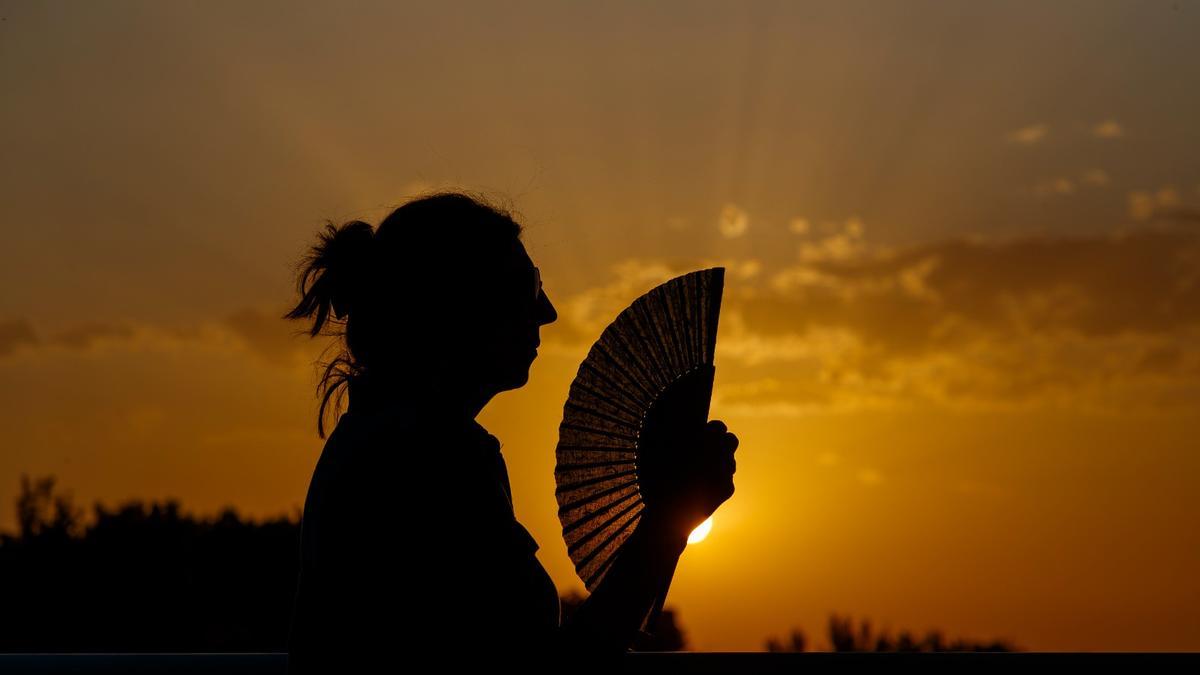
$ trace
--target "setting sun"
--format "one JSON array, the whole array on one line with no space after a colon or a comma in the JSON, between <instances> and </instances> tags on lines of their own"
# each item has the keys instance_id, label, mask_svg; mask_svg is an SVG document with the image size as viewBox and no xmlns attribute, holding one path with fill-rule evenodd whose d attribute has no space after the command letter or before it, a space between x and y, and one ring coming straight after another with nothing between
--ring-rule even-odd
<instances>
[{"instance_id":1,"label":"setting sun","mask_svg":"<svg viewBox=\"0 0 1200 675\"><path fill-rule=\"evenodd\" d=\"M687 540L688 545L698 543L704 540L708 535L712 528L712 516L702 523L692 531Z\"/></svg>"}]
</instances>

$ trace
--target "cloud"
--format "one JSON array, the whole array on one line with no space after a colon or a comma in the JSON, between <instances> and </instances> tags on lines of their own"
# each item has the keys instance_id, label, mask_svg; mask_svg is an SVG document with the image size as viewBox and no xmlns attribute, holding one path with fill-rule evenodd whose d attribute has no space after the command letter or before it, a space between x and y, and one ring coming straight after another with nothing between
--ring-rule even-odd
<instances>
[{"instance_id":1,"label":"cloud","mask_svg":"<svg viewBox=\"0 0 1200 675\"><path fill-rule=\"evenodd\" d=\"M821 224L822 236L816 239L803 241L798 247L798 258L804 261L811 262L826 260L845 260L861 254L865 247L863 240L866 228L862 220L856 216L852 216L843 221L826 221Z\"/></svg>"},{"instance_id":2,"label":"cloud","mask_svg":"<svg viewBox=\"0 0 1200 675\"><path fill-rule=\"evenodd\" d=\"M1044 140L1049 135L1049 127L1043 123L1037 123L1009 132L1006 136L1007 142L1023 145L1034 145Z\"/></svg>"},{"instance_id":3,"label":"cloud","mask_svg":"<svg viewBox=\"0 0 1200 675\"><path fill-rule=\"evenodd\" d=\"M12 354L22 347L36 345L38 340L31 323L25 319L0 320L0 358Z\"/></svg>"},{"instance_id":4,"label":"cloud","mask_svg":"<svg viewBox=\"0 0 1200 675\"><path fill-rule=\"evenodd\" d=\"M286 322L278 316L255 308L244 308L227 317L224 324L237 335L252 352L267 362L277 365L294 365L310 355L311 347L307 333L298 332L296 325Z\"/></svg>"},{"instance_id":5,"label":"cloud","mask_svg":"<svg viewBox=\"0 0 1200 675\"><path fill-rule=\"evenodd\" d=\"M168 325L136 321L114 322L88 322L69 326L44 338L39 338L31 322L23 319L0 322L0 358L18 358L19 350L32 356L55 353L98 354L116 351L131 353L163 352L199 346L224 352L247 352L266 363L279 366L290 366L315 360L324 345L308 340L306 334L297 336L294 326L268 312L246 307L218 321L203 321L188 325Z\"/></svg>"},{"instance_id":6,"label":"cloud","mask_svg":"<svg viewBox=\"0 0 1200 675\"><path fill-rule=\"evenodd\" d=\"M1122 137L1124 133L1122 126L1115 120L1110 119L1096 124L1091 128L1091 132L1094 137L1104 139L1113 139Z\"/></svg>"},{"instance_id":7,"label":"cloud","mask_svg":"<svg viewBox=\"0 0 1200 675\"><path fill-rule=\"evenodd\" d=\"M129 325L97 322L91 322L70 327L52 338L47 342L72 350L83 351L105 342L125 342L131 340L135 334L135 329Z\"/></svg>"},{"instance_id":8,"label":"cloud","mask_svg":"<svg viewBox=\"0 0 1200 675\"><path fill-rule=\"evenodd\" d=\"M1200 232L1190 227L1145 227L1116 234L1068 237L1030 236L1005 240L946 240L891 251L872 247L860 238L851 250L827 242L847 235L844 227L815 240L822 255L800 252L794 263L769 265L756 259L757 274L728 278L717 347L724 380L714 393L714 404L725 414L801 416L823 411L927 405L957 408L1049 406L1110 410L1153 410L1200 404ZM701 262L626 261L613 282L567 299L555 340L573 336L578 354L638 294L674 275L701 267ZM726 260L732 271L742 263Z\"/></svg>"},{"instance_id":9,"label":"cloud","mask_svg":"<svg viewBox=\"0 0 1200 675\"><path fill-rule=\"evenodd\" d=\"M1137 221L1147 221L1179 208L1182 204L1180 194L1174 186L1165 186L1155 190L1139 190L1128 193L1128 209L1130 217Z\"/></svg>"},{"instance_id":10,"label":"cloud","mask_svg":"<svg viewBox=\"0 0 1200 675\"><path fill-rule=\"evenodd\" d=\"M26 347L32 350L40 350L57 348L78 352L86 351L103 344L108 344L129 342L135 337L136 330L132 325L115 323L89 322L70 326L44 339L39 338L31 322L26 318L4 321L0 321L0 357L12 356L20 347Z\"/></svg>"},{"instance_id":11,"label":"cloud","mask_svg":"<svg viewBox=\"0 0 1200 675\"><path fill-rule=\"evenodd\" d=\"M1083 389L1123 380L1135 388L1158 376L1144 367L1166 354L1183 353L1200 330L1200 237L1186 230L1155 230L1103 237L1054 238L1035 237L1005 242L945 242L917 247L899 254L797 265L776 274L800 283L774 285L775 292L748 299L738 306L746 328L741 341L759 340L752 362L813 360L821 366L815 379L842 391L856 390L864 401L893 401L911 397L950 403L958 401L1015 401L1040 396L1072 396ZM1198 373L1194 357L1184 364L1185 372ZM1187 377L1174 384L1190 387Z\"/></svg>"},{"instance_id":12,"label":"cloud","mask_svg":"<svg viewBox=\"0 0 1200 675\"><path fill-rule=\"evenodd\" d=\"M1030 237L1005 241L947 241L918 246L885 255L863 254L852 259L809 262L779 270L778 275L809 280L807 284L775 287L786 292L761 300L769 305L781 303L803 310L800 325L811 326L818 322L869 330L869 334L896 335L897 326L918 322L928 335L940 325L944 341L963 334L969 326L1010 333L1067 328L1089 334L1107 334L1133 328L1157 333L1200 318L1200 293L1189 285L1194 263L1191 258L1200 246L1196 233L1186 230L1158 229L1092 237Z\"/></svg>"},{"instance_id":13,"label":"cloud","mask_svg":"<svg viewBox=\"0 0 1200 675\"><path fill-rule=\"evenodd\" d=\"M809 233L812 228L810 222L806 219L801 217L797 217L789 220L789 230L796 234L804 235Z\"/></svg>"},{"instance_id":14,"label":"cloud","mask_svg":"<svg viewBox=\"0 0 1200 675\"><path fill-rule=\"evenodd\" d=\"M755 259L728 259L712 260L691 258L674 260L627 259L612 265L609 270L610 279L604 283L555 300L559 319L543 328L541 354L552 353L571 358L582 357L586 350L616 316L642 294L674 277L699 269L715 266L725 266L727 283L735 279L753 279L761 270L761 263Z\"/></svg>"},{"instance_id":15,"label":"cloud","mask_svg":"<svg viewBox=\"0 0 1200 675\"><path fill-rule=\"evenodd\" d=\"M845 221L845 233L849 236L855 239L861 239L865 232L865 226L860 218L853 216Z\"/></svg>"},{"instance_id":16,"label":"cloud","mask_svg":"<svg viewBox=\"0 0 1200 675\"><path fill-rule=\"evenodd\" d=\"M1034 193L1039 196L1060 195L1066 195L1073 194L1076 190L1075 183L1071 178L1059 177L1040 182L1034 188Z\"/></svg>"},{"instance_id":17,"label":"cloud","mask_svg":"<svg viewBox=\"0 0 1200 675\"><path fill-rule=\"evenodd\" d=\"M1038 197L1066 196L1075 194L1083 188L1102 188L1110 184L1110 177L1106 171L1097 168L1093 168L1079 172L1078 177L1062 176L1046 179L1035 184L1032 191Z\"/></svg>"},{"instance_id":18,"label":"cloud","mask_svg":"<svg viewBox=\"0 0 1200 675\"><path fill-rule=\"evenodd\" d=\"M749 217L746 211L733 204L727 204L722 209L718 219L718 229L721 234L728 238L735 238L740 237L746 233L749 225Z\"/></svg>"}]
</instances>

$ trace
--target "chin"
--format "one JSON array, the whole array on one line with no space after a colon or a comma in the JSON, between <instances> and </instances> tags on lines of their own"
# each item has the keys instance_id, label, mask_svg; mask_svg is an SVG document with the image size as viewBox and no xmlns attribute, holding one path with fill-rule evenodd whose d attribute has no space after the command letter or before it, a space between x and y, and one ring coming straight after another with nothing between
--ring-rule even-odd
<instances>
[{"instance_id":1,"label":"chin","mask_svg":"<svg viewBox=\"0 0 1200 675\"><path fill-rule=\"evenodd\" d=\"M509 390L521 387L528 383L529 377L529 373L528 369L521 369L523 370L513 372L509 377L503 378L504 380L503 384L504 390Z\"/></svg>"},{"instance_id":2,"label":"chin","mask_svg":"<svg viewBox=\"0 0 1200 675\"><path fill-rule=\"evenodd\" d=\"M517 376L516 381L516 386L518 387L523 386L528 383L529 379L529 370L524 370Z\"/></svg>"}]
</instances>

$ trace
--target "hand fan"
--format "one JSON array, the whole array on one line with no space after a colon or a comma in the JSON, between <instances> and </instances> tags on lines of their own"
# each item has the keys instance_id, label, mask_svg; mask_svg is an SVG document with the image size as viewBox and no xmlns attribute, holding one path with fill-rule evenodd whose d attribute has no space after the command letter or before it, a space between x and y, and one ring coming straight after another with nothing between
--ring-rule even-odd
<instances>
[{"instance_id":1,"label":"hand fan","mask_svg":"<svg viewBox=\"0 0 1200 675\"><path fill-rule=\"evenodd\" d=\"M640 296L606 327L581 364L565 401L556 454L556 494L564 539L577 572L589 592L594 590L635 528L646 505L654 503L658 483L680 463L680 455L696 446L677 442L691 432L699 435L707 421L714 377L714 353L725 268L713 267L675 277ZM659 598L646 625L653 627L666 593Z\"/></svg>"}]
</instances>

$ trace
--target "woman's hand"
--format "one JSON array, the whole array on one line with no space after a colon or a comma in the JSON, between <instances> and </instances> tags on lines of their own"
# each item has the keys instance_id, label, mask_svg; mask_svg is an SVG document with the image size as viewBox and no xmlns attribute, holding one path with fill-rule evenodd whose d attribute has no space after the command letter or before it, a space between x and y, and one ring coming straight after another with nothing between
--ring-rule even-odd
<instances>
[{"instance_id":1,"label":"woman's hand","mask_svg":"<svg viewBox=\"0 0 1200 675\"><path fill-rule=\"evenodd\" d=\"M652 503L648 503L645 516L657 527L664 527L670 535L685 539L690 533L712 515L719 506L731 497L734 492L733 475L736 469L734 454L739 441L721 420L709 420L705 426L694 451L680 454L682 463L660 478L658 493Z\"/></svg>"},{"instance_id":2,"label":"woman's hand","mask_svg":"<svg viewBox=\"0 0 1200 675\"><path fill-rule=\"evenodd\" d=\"M584 604L573 613L560 632L561 646L577 660L577 655L583 655L594 663L597 655L619 656L627 651L650 614L660 609L689 534L733 494L734 454L739 441L720 420L710 420L696 433L694 424L686 424L687 429L672 428L648 437L647 457L663 460L639 465L644 510L633 534Z\"/></svg>"}]
</instances>

